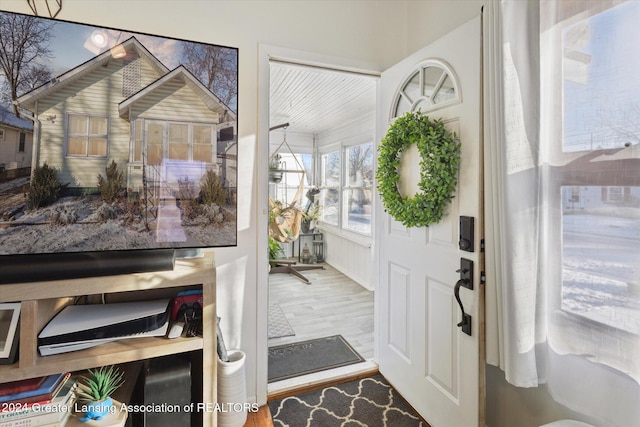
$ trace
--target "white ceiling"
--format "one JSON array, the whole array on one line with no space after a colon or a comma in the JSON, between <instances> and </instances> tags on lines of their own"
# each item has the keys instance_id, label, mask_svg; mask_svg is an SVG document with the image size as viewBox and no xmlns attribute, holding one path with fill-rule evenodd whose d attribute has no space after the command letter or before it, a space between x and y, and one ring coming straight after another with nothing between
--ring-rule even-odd
<instances>
[{"instance_id":1,"label":"white ceiling","mask_svg":"<svg viewBox=\"0 0 640 427\"><path fill-rule=\"evenodd\" d=\"M277 62L270 62L270 128L289 122L288 132L318 135L334 128L354 121L375 111L376 97L376 77L366 75Z\"/></svg>"}]
</instances>

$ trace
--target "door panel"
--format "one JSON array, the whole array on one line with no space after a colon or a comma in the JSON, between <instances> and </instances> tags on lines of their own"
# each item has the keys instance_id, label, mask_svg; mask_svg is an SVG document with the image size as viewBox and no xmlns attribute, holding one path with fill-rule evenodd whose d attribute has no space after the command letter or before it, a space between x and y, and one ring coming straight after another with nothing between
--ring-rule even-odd
<instances>
[{"instance_id":1,"label":"door panel","mask_svg":"<svg viewBox=\"0 0 640 427\"><path fill-rule=\"evenodd\" d=\"M386 215L386 233L392 236L399 238L405 238L410 239L410 230L406 228L399 222L393 220L390 216Z\"/></svg>"},{"instance_id":2,"label":"door panel","mask_svg":"<svg viewBox=\"0 0 640 427\"><path fill-rule=\"evenodd\" d=\"M426 373L428 378L452 394L456 393L454 377L456 372L452 357L457 353L455 334L452 334L450 329L438 327L442 324L447 324L454 320L456 315L456 307L452 305L450 288L447 284L441 283L435 280L427 279L427 309L425 319L427 325L426 344Z\"/></svg>"},{"instance_id":3,"label":"door panel","mask_svg":"<svg viewBox=\"0 0 640 427\"><path fill-rule=\"evenodd\" d=\"M480 86L480 17L472 20L384 72L381 79L378 120L378 141L382 139L391 121L390 110L399 102L397 94L405 83L409 85L399 96L415 108L429 106L434 110L425 112L430 118L441 118L459 137L462 145L458 189L445 217L437 224L426 227L406 228L387 215L379 202L375 208L378 221L375 254L379 268L376 292L377 326L376 358L381 372L433 427L451 426L456 427L484 425L484 402L480 402L484 359L480 352L481 343L484 338L480 308L483 301L482 289L478 282L480 266L481 191ZM461 256L474 262L474 291L461 287L460 296L466 312L472 315L472 335L466 335L457 325L461 318L461 312L454 294L454 286L458 280ZM475 217L475 252L466 252L458 249L459 229L459 215ZM430 67L442 63L447 75L439 72L437 82L430 82L439 91L428 101L416 99L421 89L413 86L430 83L427 77L437 71ZM438 92L446 97L436 100ZM415 164L418 159L404 160ZM451 87L458 91L451 95Z\"/></svg>"},{"instance_id":4,"label":"door panel","mask_svg":"<svg viewBox=\"0 0 640 427\"><path fill-rule=\"evenodd\" d=\"M388 312L391 314L389 333L389 346L408 361L410 361L410 348L411 338L409 333L410 329L411 308L410 305L410 281L409 270L398 265L391 264L389 270L389 281L396 284L396 292L390 295Z\"/></svg>"}]
</instances>

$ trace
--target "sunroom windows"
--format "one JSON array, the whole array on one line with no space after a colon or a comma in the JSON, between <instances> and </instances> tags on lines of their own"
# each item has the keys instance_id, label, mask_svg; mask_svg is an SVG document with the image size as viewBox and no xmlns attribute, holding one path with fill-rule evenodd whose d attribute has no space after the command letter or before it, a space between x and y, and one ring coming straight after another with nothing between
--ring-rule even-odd
<instances>
[{"instance_id":1,"label":"sunroom windows","mask_svg":"<svg viewBox=\"0 0 640 427\"><path fill-rule=\"evenodd\" d=\"M371 235L371 215L372 209L374 148L371 142L347 146L341 145L329 151L320 154L320 180L322 215L322 221L326 224L363 235Z\"/></svg>"},{"instance_id":2,"label":"sunroom windows","mask_svg":"<svg viewBox=\"0 0 640 427\"><path fill-rule=\"evenodd\" d=\"M321 191L322 221L327 224L335 226L339 226L340 210L340 188L341 176L340 172L341 166L341 158L340 151L332 151L321 155L321 181L320 185Z\"/></svg>"},{"instance_id":3,"label":"sunroom windows","mask_svg":"<svg viewBox=\"0 0 640 427\"><path fill-rule=\"evenodd\" d=\"M293 203L299 188L301 180L303 189L298 202L305 208L308 201L306 194L312 185L313 179L313 155L310 153L304 153L297 150L294 152L287 152L283 150L278 153L280 160L280 167L283 171L280 181L276 182L272 182L270 189L272 197L288 205Z\"/></svg>"}]
</instances>

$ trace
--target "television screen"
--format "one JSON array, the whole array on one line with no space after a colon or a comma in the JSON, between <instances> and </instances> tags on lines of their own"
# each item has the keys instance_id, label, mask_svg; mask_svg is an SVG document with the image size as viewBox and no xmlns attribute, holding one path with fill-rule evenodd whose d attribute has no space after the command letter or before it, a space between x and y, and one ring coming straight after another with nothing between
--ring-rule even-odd
<instances>
[{"instance_id":1,"label":"television screen","mask_svg":"<svg viewBox=\"0 0 640 427\"><path fill-rule=\"evenodd\" d=\"M0 264L10 263L9 256L22 255L90 253L96 254L119 251L235 246L237 237L236 213L238 53L236 48L92 26L0 11L0 55L3 59L0 80Z\"/></svg>"}]
</instances>

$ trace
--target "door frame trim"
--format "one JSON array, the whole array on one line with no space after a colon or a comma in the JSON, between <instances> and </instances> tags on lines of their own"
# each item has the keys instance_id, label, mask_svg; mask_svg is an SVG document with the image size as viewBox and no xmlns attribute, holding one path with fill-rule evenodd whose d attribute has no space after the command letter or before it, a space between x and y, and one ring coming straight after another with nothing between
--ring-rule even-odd
<instances>
[{"instance_id":1,"label":"door frame trim","mask_svg":"<svg viewBox=\"0 0 640 427\"><path fill-rule=\"evenodd\" d=\"M256 164L257 179L255 183L257 195L256 205L257 211L257 233L256 256L257 263L256 280L257 285L256 296L256 350L256 400L259 405L264 405L267 401L268 334L267 329L268 307L268 286L260 286L259 284L268 282L268 215L268 173L269 139L270 76L269 67L271 61L285 62L294 65L315 67L331 70L362 74L379 77L382 73L375 64L367 62L286 48L265 44L258 44L258 126Z\"/></svg>"}]
</instances>

